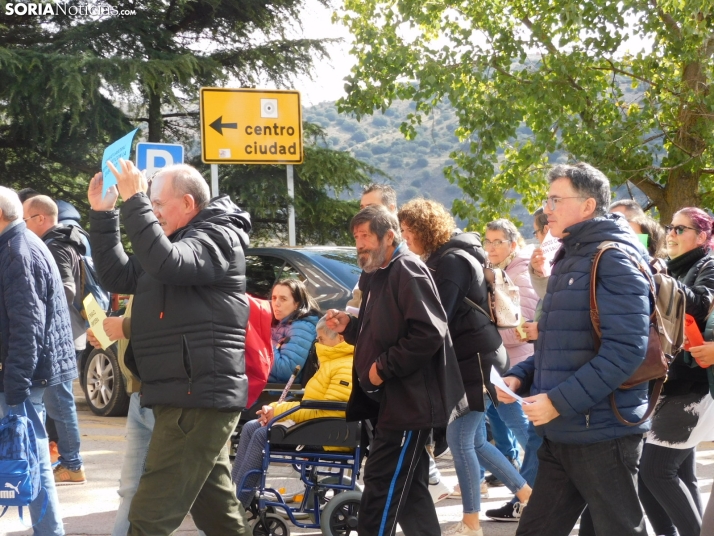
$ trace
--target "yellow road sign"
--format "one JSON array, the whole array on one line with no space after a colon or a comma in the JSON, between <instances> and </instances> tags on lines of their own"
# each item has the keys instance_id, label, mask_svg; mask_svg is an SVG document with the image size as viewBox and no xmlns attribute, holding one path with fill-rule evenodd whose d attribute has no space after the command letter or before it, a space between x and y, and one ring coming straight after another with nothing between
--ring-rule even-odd
<instances>
[{"instance_id":1,"label":"yellow road sign","mask_svg":"<svg viewBox=\"0 0 714 536\"><path fill-rule=\"evenodd\" d=\"M289 90L270 90L215 88L201 88L200 95L202 162L214 164L263 164L267 163L298 164L303 163L302 126L300 92Z\"/></svg>"}]
</instances>

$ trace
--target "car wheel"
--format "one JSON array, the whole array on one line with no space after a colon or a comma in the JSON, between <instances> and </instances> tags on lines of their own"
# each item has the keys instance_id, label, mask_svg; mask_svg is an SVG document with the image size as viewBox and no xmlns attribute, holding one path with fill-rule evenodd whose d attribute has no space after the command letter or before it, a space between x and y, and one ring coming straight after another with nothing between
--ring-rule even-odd
<instances>
[{"instance_id":1,"label":"car wheel","mask_svg":"<svg viewBox=\"0 0 714 536\"><path fill-rule=\"evenodd\" d=\"M87 404L93 413L100 416L123 416L127 415L129 404L129 397L126 392L121 371L113 345L105 350L99 349L93 350L87 358L83 372L83 387Z\"/></svg>"}]
</instances>

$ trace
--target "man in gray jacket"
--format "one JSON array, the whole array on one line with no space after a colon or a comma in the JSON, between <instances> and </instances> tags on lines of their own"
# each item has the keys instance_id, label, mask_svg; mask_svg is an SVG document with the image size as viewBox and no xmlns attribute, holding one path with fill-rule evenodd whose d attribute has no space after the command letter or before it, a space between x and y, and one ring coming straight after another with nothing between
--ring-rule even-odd
<instances>
[{"instance_id":1,"label":"man in gray jacket","mask_svg":"<svg viewBox=\"0 0 714 536\"><path fill-rule=\"evenodd\" d=\"M245 374L244 353L245 328L248 320L244 249L247 245L251 219L225 196L209 200L208 186L196 169L185 165L167 167L154 176L149 199L144 178L131 162L120 160L120 171L112 167L123 204L121 209L122 221L135 255L127 256L120 240L118 211L113 210L118 194L112 186L102 197L102 174L95 175L89 187L91 238L94 258L101 282L112 292L135 294L132 309L132 335L133 363L127 356L126 363L141 380L141 405L153 408L155 424L142 477L129 511L130 535L168 535L178 528L189 510L199 528L209 535L252 534L231 483L227 444L247 400L248 381Z\"/></svg>"}]
</instances>

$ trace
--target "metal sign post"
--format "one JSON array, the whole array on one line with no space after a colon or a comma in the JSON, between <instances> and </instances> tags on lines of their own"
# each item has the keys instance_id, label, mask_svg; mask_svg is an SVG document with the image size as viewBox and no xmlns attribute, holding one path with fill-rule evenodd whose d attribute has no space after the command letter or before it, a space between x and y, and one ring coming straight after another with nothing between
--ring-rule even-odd
<instances>
[{"instance_id":1,"label":"metal sign post","mask_svg":"<svg viewBox=\"0 0 714 536\"><path fill-rule=\"evenodd\" d=\"M219 196L218 177L218 164L211 164L211 198Z\"/></svg>"},{"instance_id":2,"label":"metal sign post","mask_svg":"<svg viewBox=\"0 0 714 536\"><path fill-rule=\"evenodd\" d=\"M290 203L288 207L288 222L289 242L289 246L294 247L296 244L295 221L294 198L295 198L294 191L293 165L290 164L286 166L287 172L287 185L288 195L290 199Z\"/></svg>"}]
</instances>

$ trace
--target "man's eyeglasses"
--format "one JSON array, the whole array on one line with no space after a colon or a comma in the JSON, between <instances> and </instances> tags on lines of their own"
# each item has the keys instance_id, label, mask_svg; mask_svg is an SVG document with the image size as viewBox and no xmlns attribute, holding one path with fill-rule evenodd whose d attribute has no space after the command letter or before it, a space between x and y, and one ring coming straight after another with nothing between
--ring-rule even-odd
<instances>
[{"instance_id":1,"label":"man's eyeglasses","mask_svg":"<svg viewBox=\"0 0 714 536\"><path fill-rule=\"evenodd\" d=\"M555 211L558 203L559 203L563 200L570 199L586 199L581 196L559 197L555 196L551 196L546 199L542 203L543 208L549 208L550 211Z\"/></svg>"},{"instance_id":2,"label":"man's eyeglasses","mask_svg":"<svg viewBox=\"0 0 714 536\"><path fill-rule=\"evenodd\" d=\"M509 242L508 241L498 240L491 241L487 239L483 242L484 247L494 246L495 247L499 247L504 244L508 244Z\"/></svg>"},{"instance_id":3,"label":"man's eyeglasses","mask_svg":"<svg viewBox=\"0 0 714 536\"><path fill-rule=\"evenodd\" d=\"M664 227L667 234L674 230L675 234L678 235L682 235L685 231L686 230L693 230L698 233L700 232L698 229L691 227L683 225L677 225L675 226L669 225Z\"/></svg>"},{"instance_id":4,"label":"man's eyeglasses","mask_svg":"<svg viewBox=\"0 0 714 536\"><path fill-rule=\"evenodd\" d=\"M26 218L23 218L23 221L26 222L29 220L34 218L40 215L41 214L36 214Z\"/></svg>"}]
</instances>

